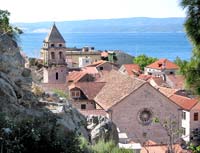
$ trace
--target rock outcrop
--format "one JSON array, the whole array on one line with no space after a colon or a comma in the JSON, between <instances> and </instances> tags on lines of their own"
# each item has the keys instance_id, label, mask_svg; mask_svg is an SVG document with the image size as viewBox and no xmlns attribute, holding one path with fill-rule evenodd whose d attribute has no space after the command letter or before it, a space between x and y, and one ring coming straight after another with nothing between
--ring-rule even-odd
<instances>
[{"instance_id":1,"label":"rock outcrop","mask_svg":"<svg viewBox=\"0 0 200 153\"><path fill-rule=\"evenodd\" d=\"M100 140L109 141L107 140L112 140L116 143L118 143L119 139L118 136L118 132L116 126L111 120L106 117L102 116L88 116L87 119L88 126L87 127L90 132L90 137L92 144L94 144Z\"/></svg>"}]
</instances>

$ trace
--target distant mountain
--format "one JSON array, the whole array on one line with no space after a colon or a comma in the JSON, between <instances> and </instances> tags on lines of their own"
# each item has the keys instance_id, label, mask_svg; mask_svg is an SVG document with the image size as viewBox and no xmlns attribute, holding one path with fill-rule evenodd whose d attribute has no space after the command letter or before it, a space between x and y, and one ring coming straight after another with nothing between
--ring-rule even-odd
<instances>
[{"instance_id":1,"label":"distant mountain","mask_svg":"<svg viewBox=\"0 0 200 153\"><path fill-rule=\"evenodd\" d=\"M184 32L183 25L185 18L151 18L139 17L137 18L132 18L110 19L106 19L88 20L72 21L68 21L56 22L57 27L58 27L61 32L61 33L76 32L85 33L83 32L92 33L100 33L105 32L109 33L118 32ZM49 29L52 26L53 22L40 22L36 23L12 23L15 25L21 28L24 32L31 33L46 33Z\"/></svg>"}]
</instances>

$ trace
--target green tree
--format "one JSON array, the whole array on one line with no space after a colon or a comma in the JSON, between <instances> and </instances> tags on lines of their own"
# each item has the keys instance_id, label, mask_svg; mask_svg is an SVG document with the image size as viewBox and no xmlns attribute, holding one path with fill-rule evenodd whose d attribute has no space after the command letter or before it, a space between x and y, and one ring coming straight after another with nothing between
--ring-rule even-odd
<instances>
[{"instance_id":1,"label":"green tree","mask_svg":"<svg viewBox=\"0 0 200 153\"><path fill-rule=\"evenodd\" d=\"M19 34L23 33L22 30L19 29L19 28L11 26L9 20L10 12L9 12L6 10L0 10L0 38L5 35L11 36L11 37L16 39L17 34Z\"/></svg>"},{"instance_id":2,"label":"green tree","mask_svg":"<svg viewBox=\"0 0 200 153\"><path fill-rule=\"evenodd\" d=\"M157 60L159 60L157 58L149 57L143 54L141 55L140 55L136 57L133 59L133 63L134 63L138 64L141 68L143 70L145 69L143 68L150 64L156 61Z\"/></svg>"},{"instance_id":3,"label":"green tree","mask_svg":"<svg viewBox=\"0 0 200 153\"><path fill-rule=\"evenodd\" d=\"M179 73L185 76L187 72L188 68L188 66L189 62L185 60L182 60L178 57L176 57L175 61L173 62L179 66L179 68L180 68L178 73Z\"/></svg>"},{"instance_id":4,"label":"green tree","mask_svg":"<svg viewBox=\"0 0 200 153\"><path fill-rule=\"evenodd\" d=\"M186 10L187 16L184 26L188 37L191 42L193 46L193 53L190 61L187 65L187 68L185 73L186 83L187 87L188 87L197 94L200 95L200 0L181 0L181 6Z\"/></svg>"}]
</instances>

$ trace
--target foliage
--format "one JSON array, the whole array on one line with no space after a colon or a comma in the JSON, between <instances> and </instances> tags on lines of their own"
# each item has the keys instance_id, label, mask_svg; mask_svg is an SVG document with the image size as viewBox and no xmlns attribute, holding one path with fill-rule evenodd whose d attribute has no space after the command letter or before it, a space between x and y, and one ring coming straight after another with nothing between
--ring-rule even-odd
<instances>
[{"instance_id":1,"label":"foliage","mask_svg":"<svg viewBox=\"0 0 200 153\"><path fill-rule=\"evenodd\" d=\"M177 56L174 62L174 63L178 65L180 69L179 68L179 73L185 76L187 72L188 68L188 66L189 62L185 60L182 60L178 57Z\"/></svg>"},{"instance_id":2,"label":"foliage","mask_svg":"<svg viewBox=\"0 0 200 153\"><path fill-rule=\"evenodd\" d=\"M44 66L42 64L38 59L34 58L29 58L29 61L30 67L36 66L38 70L42 68Z\"/></svg>"},{"instance_id":3,"label":"foliage","mask_svg":"<svg viewBox=\"0 0 200 153\"><path fill-rule=\"evenodd\" d=\"M19 28L11 26L9 22L9 18L10 14L7 10L0 10L0 34L1 34L0 36L3 36L4 34L8 34L6 35L13 37L11 38L16 38L17 33L18 34L22 34L23 33L22 30L19 29Z\"/></svg>"},{"instance_id":4,"label":"foliage","mask_svg":"<svg viewBox=\"0 0 200 153\"><path fill-rule=\"evenodd\" d=\"M60 97L68 99L69 97L67 93L63 91L58 89L55 89L52 91Z\"/></svg>"},{"instance_id":5,"label":"foliage","mask_svg":"<svg viewBox=\"0 0 200 153\"><path fill-rule=\"evenodd\" d=\"M181 6L186 10L187 16L184 26L187 34L193 46L193 53L190 61L187 65L187 68L185 74L187 86L197 94L200 95L200 29L200 5L200 0L181 0Z\"/></svg>"},{"instance_id":6,"label":"foliage","mask_svg":"<svg viewBox=\"0 0 200 153\"><path fill-rule=\"evenodd\" d=\"M159 60L157 58L149 57L143 54L141 55L140 55L136 57L133 59L133 63L134 63L138 64L141 68L143 70L145 69L143 68L150 64L156 61L157 60Z\"/></svg>"},{"instance_id":7,"label":"foliage","mask_svg":"<svg viewBox=\"0 0 200 153\"><path fill-rule=\"evenodd\" d=\"M196 146L191 143L189 146L189 149L192 150L192 153L200 153L200 146Z\"/></svg>"},{"instance_id":8,"label":"foliage","mask_svg":"<svg viewBox=\"0 0 200 153\"><path fill-rule=\"evenodd\" d=\"M56 119L52 119L50 120L47 118L42 119L40 118L27 118L20 121L14 121L12 120L8 117L6 115L0 114L0 148L1 152L18 153L40 153L40 152L44 153L48 152L49 153L80 153L82 152L79 146L80 142L78 138L74 132L69 132L65 135L66 134L59 134L58 131L58 126L56 123ZM49 122L53 123L49 125Z\"/></svg>"},{"instance_id":9,"label":"foliage","mask_svg":"<svg viewBox=\"0 0 200 153\"><path fill-rule=\"evenodd\" d=\"M109 141L110 142L99 141L99 142L91 147L94 153L133 153L133 151L125 149L119 148L113 143L115 142Z\"/></svg>"}]
</instances>

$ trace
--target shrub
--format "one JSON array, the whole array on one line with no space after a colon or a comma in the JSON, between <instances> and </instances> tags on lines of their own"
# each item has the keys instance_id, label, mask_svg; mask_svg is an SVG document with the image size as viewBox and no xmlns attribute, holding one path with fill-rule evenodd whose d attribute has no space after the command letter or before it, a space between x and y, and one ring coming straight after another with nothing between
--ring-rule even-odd
<instances>
[{"instance_id":1,"label":"shrub","mask_svg":"<svg viewBox=\"0 0 200 153\"><path fill-rule=\"evenodd\" d=\"M67 93L63 91L58 89L54 89L53 92L58 95L58 96L63 98L68 99L68 97L69 97Z\"/></svg>"},{"instance_id":2,"label":"shrub","mask_svg":"<svg viewBox=\"0 0 200 153\"><path fill-rule=\"evenodd\" d=\"M54 118L50 120L47 118L42 119L40 118L27 118L16 122L7 117L7 116L0 114L0 148L1 152L18 153L82 153L81 149L79 145L80 141L77 135L73 132L68 132L65 134L59 134L58 132L58 128L56 124L56 119L54 119Z\"/></svg>"}]
</instances>

